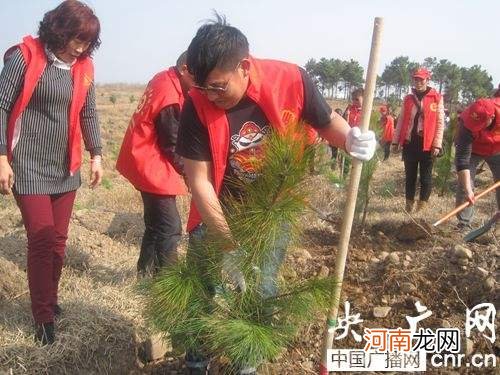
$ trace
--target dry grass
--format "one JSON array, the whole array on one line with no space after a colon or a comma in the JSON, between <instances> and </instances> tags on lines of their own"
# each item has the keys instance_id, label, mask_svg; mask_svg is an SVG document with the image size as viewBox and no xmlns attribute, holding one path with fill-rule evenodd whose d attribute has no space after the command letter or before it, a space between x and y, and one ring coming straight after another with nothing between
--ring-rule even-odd
<instances>
[{"instance_id":1,"label":"dry grass","mask_svg":"<svg viewBox=\"0 0 500 375\"><path fill-rule=\"evenodd\" d=\"M124 131L142 93L143 87L99 86L97 95L104 142L104 163L106 175L103 185L96 191L89 190L85 183L79 191L71 222L66 262L61 280L60 301L64 313L58 324L57 343L49 348L41 348L33 343L33 331L25 269L25 236L19 213L11 197L0 200L0 275L0 373L57 374L123 374L136 369L136 357L137 343L149 334L141 313L141 299L136 292L135 270L139 244L143 229L140 195L113 168ZM392 157L376 171L373 188L374 196L371 200L367 224L367 231L396 231L400 222L409 220L404 210L402 162L396 157ZM300 263L301 267L293 266L298 273L313 268L315 273L322 264L332 265L332 244L338 241L338 231L332 224L319 219L314 212L304 216L304 242L298 245L312 250L315 258L308 263ZM343 191L333 187L324 176L313 176L310 184L313 189L312 204L335 220L340 221ZM453 206L453 196L433 197L432 207L420 217L432 222ZM493 196L478 205L482 214L476 216L478 221L493 209ZM184 223L187 215L189 198L185 197L177 201ZM364 271L351 265L351 277L361 275ZM360 236L361 228L354 227L353 242ZM349 291L355 290L354 284L344 286ZM345 102L332 105L345 108ZM370 247L361 251L370 253L374 250ZM393 274L392 279L402 278L400 274ZM115 105L109 100L113 96L117 99ZM185 238L180 247L185 249ZM481 180L487 181L487 177L482 175Z\"/></svg>"}]
</instances>

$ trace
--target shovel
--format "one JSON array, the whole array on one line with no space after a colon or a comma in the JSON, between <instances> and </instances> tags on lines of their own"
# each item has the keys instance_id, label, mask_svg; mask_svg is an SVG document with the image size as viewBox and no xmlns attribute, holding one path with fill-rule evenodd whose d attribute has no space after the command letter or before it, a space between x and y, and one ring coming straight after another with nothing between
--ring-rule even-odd
<instances>
[{"instance_id":1,"label":"shovel","mask_svg":"<svg viewBox=\"0 0 500 375\"><path fill-rule=\"evenodd\" d=\"M433 226L435 227L441 224L446 221L450 218L457 213L461 211L471 204L470 202L465 202L448 213L443 217L434 223ZM475 198L476 201L483 197L483 196L496 189L500 187L500 181L498 181L488 188L476 195Z\"/></svg>"},{"instance_id":2,"label":"shovel","mask_svg":"<svg viewBox=\"0 0 500 375\"><path fill-rule=\"evenodd\" d=\"M463 237L465 242L470 242L479 237L490 230L498 220L500 218L500 214L498 211L494 216L487 221L483 226L477 229L473 230Z\"/></svg>"}]
</instances>

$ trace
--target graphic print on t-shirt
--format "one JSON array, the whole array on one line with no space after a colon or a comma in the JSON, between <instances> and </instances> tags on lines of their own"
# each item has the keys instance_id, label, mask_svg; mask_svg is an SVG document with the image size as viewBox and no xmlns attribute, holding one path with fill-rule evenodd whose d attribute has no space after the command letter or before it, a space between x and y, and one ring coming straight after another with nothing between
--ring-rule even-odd
<instances>
[{"instance_id":1,"label":"graphic print on t-shirt","mask_svg":"<svg viewBox=\"0 0 500 375\"><path fill-rule=\"evenodd\" d=\"M270 126L266 125L261 127L252 121L247 121L242 126L238 134L231 135L231 144L229 158L229 164L234 176L245 182L251 182L255 180L258 170L258 163L263 157L262 152L262 144L266 134L270 133Z\"/></svg>"}]
</instances>

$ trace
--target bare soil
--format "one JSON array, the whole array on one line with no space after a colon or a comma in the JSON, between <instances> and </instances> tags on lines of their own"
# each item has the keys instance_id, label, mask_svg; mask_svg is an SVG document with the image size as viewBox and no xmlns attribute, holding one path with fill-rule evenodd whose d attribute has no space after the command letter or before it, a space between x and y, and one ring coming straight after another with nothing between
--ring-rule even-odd
<instances>
[{"instance_id":1,"label":"bare soil","mask_svg":"<svg viewBox=\"0 0 500 375\"><path fill-rule=\"evenodd\" d=\"M153 363L141 362L142 343L151 333L142 316L141 299L137 292L135 268L141 236L143 231L142 206L139 195L113 168L128 120L142 94L143 86L103 86L98 88L98 104L104 142L106 178L98 190L90 191L85 182L79 191L71 222L66 262L60 287L60 302L64 312L58 323L58 342L50 348L40 348L32 342L33 331L26 277L26 239L20 215L12 197L0 198L0 373L97 374L183 374L184 363L180 353L167 353L164 359ZM380 165L375 174L367 220L364 227L353 226L341 302L350 301L352 313L360 313L364 322L354 328L360 335L365 327L408 328L405 316L417 316L414 302L419 301L432 311L432 316L421 322L419 327L439 328L444 324L464 330L466 308L484 302L491 302L499 309L500 305L498 262L500 255L495 229L473 243L464 245L472 251L472 259L460 260L454 254L454 247L462 242L463 233L456 231L454 219L433 230L431 224L455 206L452 193L441 196L434 195L425 211L410 215L404 211L404 187L403 166L399 156L392 157ZM290 248L283 274L286 279L334 272L344 196L343 187L336 187L328 178L328 168L322 168L324 173L311 176L311 204L327 216L327 221L320 219L316 213L310 212L303 217L304 231L301 241ZM263 374L316 374L318 367L326 316L316 316L276 363L265 364L259 371ZM474 226L478 226L495 212L494 196L490 195L477 204ZM473 353L495 353L499 362L500 346L499 339L492 345L479 334L472 336ZM334 342L337 348L360 348L351 336ZM386 318L373 318L373 308L377 306L390 306L391 310ZM456 368L443 370L430 369L427 373L473 373L472 369ZM179 211L185 223L189 198L178 198ZM478 190L486 187L491 180L489 171L479 175ZM495 373L495 369L475 371L479 374ZM185 251L186 239L185 235L179 249Z\"/></svg>"}]
</instances>

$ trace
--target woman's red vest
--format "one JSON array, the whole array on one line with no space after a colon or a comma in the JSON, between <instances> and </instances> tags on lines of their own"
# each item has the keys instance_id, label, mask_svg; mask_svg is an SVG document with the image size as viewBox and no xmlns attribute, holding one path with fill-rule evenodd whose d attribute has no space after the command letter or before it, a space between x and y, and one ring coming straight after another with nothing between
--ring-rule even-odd
<instances>
[{"instance_id":1,"label":"woman's red vest","mask_svg":"<svg viewBox=\"0 0 500 375\"><path fill-rule=\"evenodd\" d=\"M12 153L19 139L21 123L20 119L23 112L29 103L35 88L46 66L47 62L44 46L37 38L35 39L30 36L26 36L20 44L12 47L4 54L4 62L16 48L20 48L22 54L27 67L24 77L24 82L19 95L10 113L7 126L7 138L8 158L12 161ZM69 171L72 176L81 167L82 153L80 119L80 113L85 101L88 90L94 78L94 72L92 60L88 57L78 59L71 67L71 73L73 81L73 89L69 113L68 134Z\"/></svg>"},{"instance_id":2,"label":"woman's red vest","mask_svg":"<svg viewBox=\"0 0 500 375\"><path fill-rule=\"evenodd\" d=\"M348 106L348 116L347 121L350 127L360 126L361 122L361 113L362 115L361 107L358 107L351 104L351 105Z\"/></svg>"},{"instance_id":3,"label":"woman's red vest","mask_svg":"<svg viewBox=\"0 0 500 375\"><path fill-rule=\"evenodd\" d=\"M187 193L183 179L175 170L171 163L165 156L158 146L157 135L154 120L165 107L172 105L179 105L180 110L184 102L184 98L180 82L174 66L166 70L156 74L148 84L144 93L131 119L122 143L116 166L117 170L134 185L137 190L162 195L182 195Z\"/></svg>"},{"instance_id":4,"label":"woman's red vest","mask_svg":"<svg viewBox=\"0 0 500 375\"><path fill-rule=\"evenodd\" d=\"M249 83L246 94L251 99L260 107L273 127L279 131L281 129L300 120L304 103L304 91L302 77L298 66L280 61L250 58ZM208 131L212 158L212 172L215 192L219 194L225 173L229 151L230 132L228 119L224 110L219 108L197 90L191 90L190 94L198 116L203 125L207 127ZM189 232L202 221L198 211L192 201L187 227ZM314 129L307 125L309 141L313 142L316 138L317 134Z\"/></svg>"},{"instance_id":5,"label":"woman's red vest","mask_svg":"<svg viewBox=\"0 0 500 375\"><path fill-rule=\"evenodd\" d=\"M392 143L392 140L394 132L394 119L391 115L387 115L385 118L384 129L382 138L384 142Z\"/></svg>"},{"instance_id":6,"label":"woman's red vest","mask_svg":"<svg viewBox=\"0 0 500 375\"><path fill-rule=\"evenodd\" d=\"M423 151L430 151L433 143L436 132L438 117L438 109L441 98L441 95L433 87L424 97L422 101L423 121ZM402 125L399 137L399 144L402 145L406 142L408 132L411 127L410 122L414 120L411 117L412 110L415 105L415 100L419 101L414 94L410 94L405 96L403 104L404 112L404 116L402 121Z\"/></svg>"},{"instance_id":7,"label":"woman's red vest","mask_svg":"<svg viewBox=\"0 0 500 375\"><path fill-rule=\"evenodd\" d=\"M468 126L464 120L464 126L472 131L473 137L472 149L472 153L482 156L491 156L500 153L500 97L491 99L495 105L495 115L494 122L489 128L478 131Z\"/></svg>"}]
</instances>

